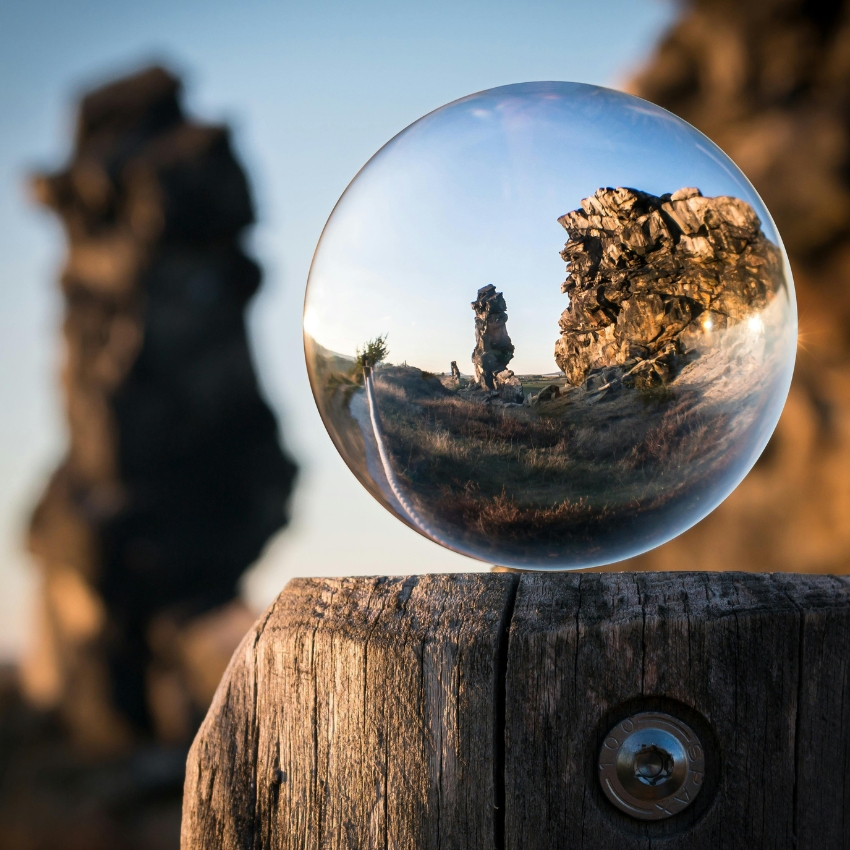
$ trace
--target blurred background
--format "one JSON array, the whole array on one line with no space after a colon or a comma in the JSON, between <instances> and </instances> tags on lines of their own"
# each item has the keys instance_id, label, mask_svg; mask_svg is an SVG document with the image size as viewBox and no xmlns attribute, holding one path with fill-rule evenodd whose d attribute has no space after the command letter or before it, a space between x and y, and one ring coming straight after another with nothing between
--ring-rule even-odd
<instances>
[{"instance_id":1,"label":"blurred background","mask_svg":"<svg viewBox=\"0 0 850 850\"><path fill-rule=\"evenodd\" d=\"M800 352L794 386L776 436L752 473L727 502L693 530L655 552L613 568L847 571L850 553L850 3L772 0L746 4L729 0L569 2L291 3L7 1L0 17L0 489L0 848L176 848L183 765L187 748L230 655L252 621L292 576L488 569L420 538L383 511L347 471L321 426L307 383L300 333L301 305L312 252L333 205L355 173L384 142L422 114L472 91L525 80L572 80L627 89L678 113L718 142L750 177L773 213L792 260L800 307Z\"/></svg>"}]
</instances>

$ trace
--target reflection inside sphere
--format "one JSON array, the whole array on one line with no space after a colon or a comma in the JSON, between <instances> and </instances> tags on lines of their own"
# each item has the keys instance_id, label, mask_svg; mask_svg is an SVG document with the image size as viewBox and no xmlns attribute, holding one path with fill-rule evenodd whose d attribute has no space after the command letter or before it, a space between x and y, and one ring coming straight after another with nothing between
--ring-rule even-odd
<instances>
[{"instance_id":1,"label":"reflection inside sphere","mask_svg":"<svg viewBox=\"0 0 850 850\"><path fill-rule=\"evenodd\" d=\"M665 111L627 95L578 84L550 83L502 87L456 101L416 122L377 153L347 189L324 230L311 271L305 307L305 347L313 392L328 431L349 467L377 499L416 530L457 551L506 566L565 569L607 563L646 551L693 525L725 498L752 466L773 430L787 394L796 348L796 312L791 278L778 234L763 204L737 167L703 135Z\"/></svg>"}]
</instances>

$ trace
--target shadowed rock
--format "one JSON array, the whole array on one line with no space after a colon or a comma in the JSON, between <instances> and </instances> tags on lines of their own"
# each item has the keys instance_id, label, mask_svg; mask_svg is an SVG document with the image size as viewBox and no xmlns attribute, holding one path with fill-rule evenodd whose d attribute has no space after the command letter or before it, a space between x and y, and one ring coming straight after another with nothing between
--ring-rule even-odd
<instances>
[{"instance_id":1,"label":"shadowed rock","mask_svg":"<svg viewBox=\"0 0 850 850\"><path fill-rule=\"evenodd\" d=\"M65 301L63 386L68 416L68 450L33 515L29 541L42 573L42 627L34 660L27 666L28 693L41 704L58 708L75 737L91 748L114 750L143 735L178 742L190 740L213 692L195 683L218 677L243 628L220 627L223 658L202 669L182 656L183 640L197 617L235 605L239 577L260 554L269 537L284 526L296 468L280 449L275 419L259 392L246 334L244 310L260 283L261 271L240 247L243 231L254 219L246 176L233 154L227 128L198 124L182 114L179 81L161 68L153 68L89 93L80 104L74 150L64 170L33 179L36 196L62 218L69 252L60 283Z\"/></svg>"},{"instance_id":2,"label":"shadowed rock","mask_svg":"<svg viewBox=\"0 0 850 850\"><path fill-rule=\"evenodd\" d=\"M550 384L538 393L535 400L538 402L543 402L550 401L559 397L560 396L561 388L556 384Z\"/></svg>"},{"instance_id":3,"label":"shadowed rock","mask_svg":"<svg viewBox=\"0 0 850 850\"><path fill-rule=\"evenodd\" d=\"M472 355L475 379L481 389L498 393L502 400L515 403L522 403L524 397L520 381L507 366L512 359L515 350L507 331L506 324L508 317L505 300L502 293L496 291L495 286L489 285L478 290L478 299L471 304L475 314L476 345Z\"/></svg>"},{"instance_id":4,"label":"shadowed rock","mask_svg":"<svg viewBox=\"0 0 850 850\"><path fill-rule=\"evenodd\" d=\"M573 386L582 385L592 371L622 365L635 385L664 384L673 378L688 356L710 342L711 335L764 307L781 277L781 254L763 235L759 219L748 203L733 197L704 198L698 189L686 188L659 197L629 188L603 188L581 202L581 208L558 218L570 237L561 255L567 263L568 276L561 289L571 298L559 321L561 336L555 346L555 360Z\"/></svg>"}]
</instances>

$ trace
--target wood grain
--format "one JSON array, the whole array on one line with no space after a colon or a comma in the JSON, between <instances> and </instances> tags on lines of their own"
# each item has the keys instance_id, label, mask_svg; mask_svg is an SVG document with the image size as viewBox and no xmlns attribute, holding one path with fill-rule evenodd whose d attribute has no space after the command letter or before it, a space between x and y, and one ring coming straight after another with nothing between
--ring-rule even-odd
<instances>
[{"instance_id":1,"label":"wood grain","mask_svg":"<svg viewBox=\"0 0 850 850\"><path fill-rule=\"evenodd\" d=\"M183 850L247 848L443 848L629 850L663 843L664 848L808 848L850 850L850 581L826 576L659 573L497 574L293 581L263 616L237 652L190 754L184 803ZM638 822L615 810L600 791L595 756L609 728L634 711L653 709L675 713L697 730L706 748L706 783L691 807L667 821Z\"/></svg>"},{"instance_id":2,"label":"wood grain","mask_svg":"<svg viewBox=\"0 0 850 850\"><path fill-rule=\"evenodd\" d=\"M400 579L297 580L291 583L242 647L189 756L183 836L183 848L404 848L491 847L502 764L494 763L498 690L502 687L504 633L518 578L504 574L485 577L433 575ZM241 712L245 719L237 730L230 719Z\"/></svg>"}]
</instances>

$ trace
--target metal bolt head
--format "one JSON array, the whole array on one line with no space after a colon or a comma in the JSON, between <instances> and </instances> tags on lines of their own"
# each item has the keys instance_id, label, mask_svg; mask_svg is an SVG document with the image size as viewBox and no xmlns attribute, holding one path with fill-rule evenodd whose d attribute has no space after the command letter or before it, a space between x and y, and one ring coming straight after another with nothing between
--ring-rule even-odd
<instances>
[{"instance_id":1,"label":"metal bolt head","mask_svg":"<svg viewBox=\"0 0 850 850\"><path fill-rule=\"evenodd\" d=\"M643 784L655 787L669 779L673 775L674 760L671 754L655 744L650 744L639 749L633 758L634 776Z\"/></svg>"},{"instance_id":2,"label":"metal bolt head","mask_svg":"<svg viewBox=\"0 0 850 850\"><path fill-rule=\"evenodd\" d=\"M610 731L600 750L598 763L600 780L604 793L617 808L633 817L643 820L660 820L676 814L686 808L695 799L703 784L705 764L703 747L696 734L687 724L670 715L658 712L643 712L627 718Z\"/></svg>"}]
</instances>

